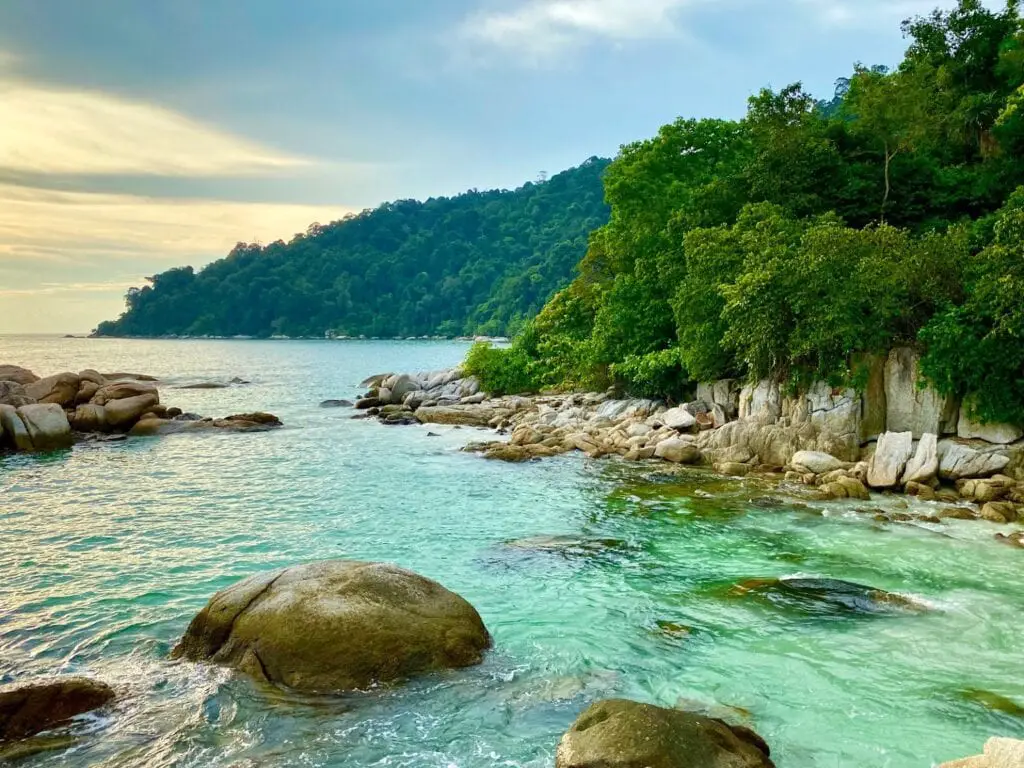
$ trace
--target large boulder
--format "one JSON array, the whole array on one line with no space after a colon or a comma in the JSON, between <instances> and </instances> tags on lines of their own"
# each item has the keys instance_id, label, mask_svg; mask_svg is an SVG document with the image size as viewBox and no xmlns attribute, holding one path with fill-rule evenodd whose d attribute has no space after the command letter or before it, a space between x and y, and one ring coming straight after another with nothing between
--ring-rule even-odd
<instances>
[{"instance_id":1,"label":"large boulder","mask_svg":"<svg viewBox=\"0 0 1024 768\"><path fill-rule=\"evenodd\" d=\"M119 399L107 400L104 407L108 426L113 430L129 429L138 421L140 417L159 402L159 396L153 392L136 396Z\"/></svg>"},{"instance_id":2,"label":"large boulder","mask_svg":"<svg viewBox=\"0 0 1024 768\"><path fill-rule=\"evenodd\" d=\"M798 451L792 458L790 462L793 466L803 468L814 474L824 474L846 468L848 464L827 453L812 451Z\"/></svg>"},{"instance_id":3,"label":"large boulder","mask_svg":"<svg viewBox=\"0 0 1024 768\"><path fill-rule=\"evenodd\" d=\"M904 347L893 349L890 353L885 366L885 387L887 410L886 427L889 432L912 432L914 440L926 433L941 435L957 433L958 405L955 398L943 396L929 386L921 386L918 354L914 349Z\"/></svg>"},{"instance_id":4,"label":"large boulder","mask_svg":"<svg viewBox=\"0 0 1024 768\"><path fill-rule=\"evenodd\" d=\"M419 390L420 386L418 382L410 376L406 374L401 374L394 379L389 388L391 391L391 401L397 403L401 403L408 394Z\"/></svg>"},{"instance_id":5,"label":"large boulder","mask_svg":"<svg viewBox=\"0 0 1024 768\"><path fill-rule=\"evenodd\" d=\"M62 723L75 716L101 708L111 702L115 696L113 690L105 684L82 677L64 677L25 683L17 683L0 686L0 742L25 738L47 730Z\"/></svg>"},{"instance_id":6,"label":"large boulder","mask_svg":"<svg viewBox=\"0 0 1024 768\"><path fill-rule=\"evenodd\" d=\"M701 453L692 440L670 438L662 441L657 444L654 455L658 458L678 464L695 464L701 461Z\"/></svg>"},{"instance_id":7,"label":"large boulder","mask_svg":"<svg viewBox=\"0 0 1024 768\"><path fill-rule=\"evenodd\" d=\"M945 763L938 768L1022 768L1024 764L1024 741L1007 738L991 738L985 745L983 754L981 755Z\"/></svg>"},{"instance_id":8,"label":"large boulder","mask_svg":"<svg viewBox=\"0 0 1024 768\"><path fill-rule=\"evenodd\" d=\"M0 381L0 404L12 406L16 408L36 402L34 398L30 397L26 392L24 386L14 381Z\"/></svg>"},{"instance_id":9,"label":"large boulder","mask_svg":"<svg viewBox=\"0 0 1024 768\"><path fill-rule=\"evenodd\" d=\"M99 405L106 405L109 401L126 399L148 395L156 395L159 403L158 390L153 383L129 380L119 380L102 386L97 391L90 402Z\"/></svg>"},{"instance_id":10,"label":"large boulder","mask_svg":"<svg viewBox=\"0 0 1024 768\"><path fill-rule=\"evenodd\" d=\"M908 463L914 454L913 443L913 436L911 432L886 432L879 438L876 449L869 466L867 478L867 484L874 488L891 488L897 486L903 476Z\"/></svg>"},{"instance_id":11,"label":"large boulder","mask_svg":"<svg viewBox=\"0 0 1024 768\"><path fill-rule=\"evenodd\" d=\"M256 575L217 593L192 622L171 656L196 661L205 660L232 666L259 679L310 692L336 692L365 688L375 683L391 681L434 670L479 664L492 639L475 609L464 599L435 582L394 565L338 560L313 563Z\"/></svg>"},{"instance_id":12,"label":"large boulder","mask_svg":"<svg viewBox=\"0 0 1024 768\"><path fill-rule=\"evenodd\" d=\"M33 450L41 452L63 449L71 446L73 442L70 425L64 410L57 403L37 404L23 406L17 410L32 442Z\"/></svg>"},{"instance_id":13,"label":"large boulder","mask_svg":"<svg viewBox=\"0 0 1024 768\"><path fill-rule=\"evenodd\" d=\"M979 439L990 443L1003 445L1013 443L1024 437L1024 430L1017 426L1008 424L984 423L974 419L971 415L971 409L969 403L965 402L961 408L956 435L963 439Z\"/></svg>"},{"instance_id":14,"label":"large boulder","mask_svg":"<svg viewBox=\"0 0 1024 768\"><path fill-rule=\"evenodd\" d=\"M1010 462L1010 458L1002 453L978 450L969 445L952 440L941 440L938 445L939 461L939 476L944 479L953 481L965 478L987 477L1003 470Z\"/></svg>"},{"instance_id":15,"label":"large boulder","mask_svg":"<svg viewBox=\"0 0 1024 768\"><path fill-rule=\"evenodd\" d=\"M69 407L74 405L80 386L80 378L77 373L65 372L44 378L25 386L25 393L40 403L54 403L64 407Z\"/></svg>"},{"instance_id":16,"label":"large boulder","mask_svg":"<svg viewBox=\"0 0 1024 768\"><path fill-rule=\"evenodd\" d=\"M683 431L691 429L698 423L696 417L683 407L679 407L668 410L657 418L666 426L679 431Z\"/></svg>"},{"instance_id":17,"label":"large boulder","mask_svg":"<svg viewBox=\"0 0 1024 768\"><path fill-rule=\"evenodd\" d=\"M416 418L422 423L430 423L487 427L496 417L510 415L509 411L487 407L482 405L460 405L458 406L444 406L422 407L415 412Z\"/></svg>"},{"instance_id":18,"label":"large boulder","mask_svg":"<svg viewBox=\"0 0 1024 768\"><path fill-rule=\"evenodd\" d=\"M12 381L18 384L27 385L39 381L39 377L29 370L18 366L17 365L0 365L0 381Z\"/></svg>"},{"instance_id":19,"label":"large boulder","mask_svg":"<svg viewBox=\"0 0 1024 768\"><path fill-rule=\"evenodd\" d=\"M905 485L909 483L918 483L927 485L935 479L939 468L938 451L938 437L933 433L926 433L921 437L914 455L908 462L900 482Z\"/></svg>"},{"instance_id":20,"label":"large boulder","mask_svg":"<svg viewBox=\"0 0 1024 768\"><path fill-rule=\"evenodd\" d=\"M70 419L72 429L78 432L104 432L108 430L106 407L87 403L78 406Z\"/></svg>"},{"instance_id":21,"label":"large boulder","mask_svg":"<svg viewBox=\"0 0 1024 768\"><path fill-rule=\"evenodd\" d=\"M811 423L822 432L830 434L847 445L846 454L856 453L860 445L862 399L854 389L833 388L823 381L813 383L806 393L796 398L783 400L783 415L790 417L793 423Z\"/></svg>"},{"instance_id":22,"label":"large boulder","mask_svg":"<svg viewBox=\"0 0 1024 768\"><path fill-rule=\"evenodd\" d=\"M844 461L855 461L859 458L860 448L809 423L786 426L779 424L765 424L755 419L744 419L728 423L719 429L701 433L698 437L698 445L707 460L711 463L736 460L731 456L737 452L758 458L758 463L779 467L788 465L795 453L803 450L824 452Z\"/></svg>"},{"instance_id":23,"label":"large boulder","mask_svg":"<svg viewBox=\"0 0 1024 768\"><path fill-rule=\"evenodd\" d=\"M11 447L18 451L33 451L32 441L28 431L17 409L10 405L0 404L0 447L7 446Z\"/></svg>"},{"instance_id":24,"label":"large boulder","mask_svg":"<svg viewBox=\"0 0 1024 768\"><path fill-rule=\"evenodd\" d=\"M751 730L689 712L662 708L625 700L604 700L591 705L575 722L561 740L556 751L556 768L774 768L766 742Z\"/></svg>"}]
</instances>

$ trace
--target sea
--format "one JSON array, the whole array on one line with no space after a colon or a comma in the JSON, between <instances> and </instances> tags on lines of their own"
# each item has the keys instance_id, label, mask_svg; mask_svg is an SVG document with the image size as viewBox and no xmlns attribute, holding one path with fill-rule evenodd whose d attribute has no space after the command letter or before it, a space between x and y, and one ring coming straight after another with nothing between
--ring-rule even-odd
<instances>
[{"instance_id":1,"label":"sea","mask_svg":"<svg viewBox=\"0 0 1024 768\"><path fill-rule=\"evenodd\" d=\"M1024 737L1024 552L994 541L999 527L982 521L886 522L879 514L932 510L925 502L878 496L870 502L818 502L753 479L724 479L702 470L570 455L523 464L494 463L460 449L488 434L468 427L387 426L319 405L322 400L357 397L362 379L379 372L432 370L458 365L468 349L465 343L434 341L272 341L136 340L0 336L0 362L27 366L41 375L89 368L157 375L163 403L210 416L269 410L285 422L281 430L251 434L188 434L81 445L58 454L0 456L0 684L59 674L87 674L112 684L120 695L114 707L40 740L22 766L184 767L383 766L426 768L551 768L560 736L592 701L625 698L700 711L753 728L766 739L780 768L917 768L979 752L990 735ZM256 572L334 557L393 562L437 580L476 605L495 641L483 664L342 696L309 696L257 684L223 667L169 660L169 651L214 592ZM916 610L867 606L828 594L744 591L751 581L793 577L847 581L900 595ZM178 387L237 378L250 383L203 391Z\"/></svg>"}]
</instances>

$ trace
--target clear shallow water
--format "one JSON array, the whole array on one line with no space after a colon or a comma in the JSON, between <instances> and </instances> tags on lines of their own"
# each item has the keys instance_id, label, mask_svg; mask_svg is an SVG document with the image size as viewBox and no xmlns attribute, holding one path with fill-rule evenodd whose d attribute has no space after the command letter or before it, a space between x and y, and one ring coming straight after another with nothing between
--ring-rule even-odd
<instances>
[{"instance_id":1,"label":"clear shallow water","mask_svg":"<svg viewBox=\"0 0 1024 768\"><path fill-rule=\"evenodd\" d=\"M180 384L239 376L254 383L229 390L176 391L163 385L163 401L208 415L267 409L283 417L285 429L254 435L188 435L80 447L58 456L0 458L0 681L60 672L89 673L118 686L123 696L110 717L82 722L77 746L28 758L29 766L551 766L558 737L590 700L620 695L667 705L694 699L753 725L771 743L780 768L910 768L977 752L990 734L1024 736L1024 721L966 701L957 691L983 688L1024 703L1024 553L992 542L995 525L957 522L928 528L877 524L845 504L769 507L757 500L772 493L751 481L722 481L694 471L673 478L663 468L568 457L525 465L495 464L457 451L476 431L387 427L316 407L322 399L353 396L362 377L383 370L432 369L457 363L467 348L455 343L184 342L0 338L0 361L29 366L41 374L92 367L147 372ZM212 592L256 571L333 556L393 561L437 579L477 606L497 645L483 665L349 698L306 698L255 686L221 669L166 661L168 651ZM927 612L872 616L786 610L727 590L736 580L791 574L847 579L915 596L931 607ZM509 547L509 540L554 535L604 541L566 551Z\"/></svg>"}]
</instances>

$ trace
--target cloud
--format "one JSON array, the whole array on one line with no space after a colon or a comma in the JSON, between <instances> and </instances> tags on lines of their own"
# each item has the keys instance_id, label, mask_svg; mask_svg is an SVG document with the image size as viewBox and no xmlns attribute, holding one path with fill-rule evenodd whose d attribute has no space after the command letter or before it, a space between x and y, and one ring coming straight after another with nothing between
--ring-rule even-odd
<instances>
[{"instance_id":1,"label":"cloud","mask_svg":"<svg viewBox=\"0 0 1024 768\"><path fill-rule=\"evenodd\" d=\"M8 78L0 80L0 168L9 172L55 174L134 174L184 177L243 176L276 173L306 166L309 160L259 145L162 107L98 92L61 90ZM14 61L0 50L0 72Z\"/></svg>"},{"instance_id":2,"label":"cloud","mask_svg":"<svg viewBox=\"0 0 1024 768\"><path fill-rule=\"evenodd\" d=\"M536 61L558 55L563 49L581 44L595 38L613 41L633 40L670 35L678 32L675 21L676 11L693 4L696 0L530 0L511 10L476 14L464 21L461 32L464 37L477 43L522 53Z\"/></svg>"},{"instance_id":3,"label":"cloud","mask_svg":"<svg viewBox=\"0 0 1024 768\"><path fill-rule=\"evenodd\" d=\"M127 195L42 190L0 183L0 263L21 260L69 261L77 264L146 255L160 255L170 259L198 259L204 262L215 255L224 255L239 240L271 241L290 238L295 232L302 232L314 221L325 223L340 218L349 211L343 208L297 204L255 203L210 200L149 198Z\"/></svg>"}]
</instances>

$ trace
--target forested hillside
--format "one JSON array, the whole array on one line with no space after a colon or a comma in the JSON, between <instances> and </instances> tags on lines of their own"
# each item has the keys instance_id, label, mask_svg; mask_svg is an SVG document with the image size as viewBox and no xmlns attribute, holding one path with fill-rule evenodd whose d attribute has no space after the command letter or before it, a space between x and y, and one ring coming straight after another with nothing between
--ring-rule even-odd
<instances>
[{"instance_id":1,"label":"forested hillside","mask_svg":"<svg viewBox=\"0 0 1024 768\"><path fill-rule=\"evenodd\" d=\"M588 234L609 219L600 178L609 161L593 158L577 168L512 191L469 192L456 197L390 203L325 226L314 225L287 243L278 241L265 246L241 243L226 257L196 272L192 267L176 268L150 278L151 286L131 289L126 297L127 310L118 320L101 323L95 334L103 336L220 335L323 335L327 331L354 336L506 334L534 315L556 291L571 282L575 266L586 251Z\"/></svg>"},{"instance_id":2,"label":"forested hillside","mask_svg":"<svg viewBox=\"0 0 1024 768\"><path fill-rule=\"evenodd\" d=\"M610 222L594 234L577 280L550 302L507 351L475 347L469 363L492 390L521 391L545 386L594 388L614 383L636 394L683 397L695 381L729 377L776 377L796 385L814 378L856 383L858 353L884 351L897 342L922 347L926 374L945 392L972 396L981 418L1024 422L1024 188L1024 34L1016 0L993 12L976 0L961 0L956 9L906 21L903 28L910 47L896 69L858 66L830 100L816 100L798 84L752 96L744 120L680 120L661 129L656 137L625 147L605 174L606 197L612 208Z\"/></svg>"}]
</instances>

